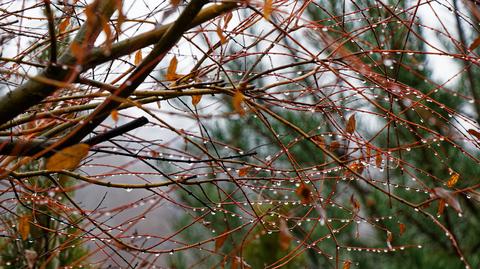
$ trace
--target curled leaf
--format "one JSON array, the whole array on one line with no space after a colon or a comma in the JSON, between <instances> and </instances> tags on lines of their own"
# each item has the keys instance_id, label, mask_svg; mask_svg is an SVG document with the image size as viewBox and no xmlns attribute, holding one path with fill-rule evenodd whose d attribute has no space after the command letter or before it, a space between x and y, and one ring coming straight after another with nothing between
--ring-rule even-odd
<instances>
[{"instance_id":1,"label":"curled leaf","mask_svg":"<svg viewBox=\"0 0 480 269\"><path fill-rule=\"evenodd\" d=\"M244 97L243 93L239 90L237 90L234 95L232 102L234 110L239 114L242 116L245 115L245 111L242 105L245 97Z\"/></svg>"},{"instance_id":2,"label":"curled leaf","mask_svg":"<svg viewBox=\"0 0 480 269\"><path fill-rule=\"evenodd\" d=\"M459 202L455 196L455 194L448 190L438 187L432 189L432 191L430 195L432 198L438 198L442 199L459 213L463 213Z\"/></svg>"},{"instance_id":3,"label":"curled leaf","mask_svg":"<svg viewBox=\"0 0 480 269\"><path fill-rule=\"evenodd\" d=\"M302 182L298 188L296 190L296 194L301 198L301 202L304 204L306 204L311 203L313 199L312 195L312 191L310 189L306 184Z\"/></svg>"},{"instance_id":4,"label":"curled leaf","mask_svg":"<svg viewBox=\"0 0 480 269\"><path fill-rule=\"evenodd\" d=\"M356 121L355 114L354 114L350 116L347 122L346 131L347 133L351 134L355 132L356 126Z\"/></svg>"},{"instance_id":5,"label":"curled leaf","mask_svg":"<svg viewBox=\"0 0 480 269\"><path fill-rule=\"evenodd\" d=\"M192 105L197 106L201 100L202 99L202 95L193 95L191 96L192 100Z\"/></svg>"},{"instance_id":6,"label":"curled leaf","mask_svg":"<svg viewBox=\"0 0 480 269\"><path fill-rule=\"evenodd\" d=\"M27 240L30 232L30 215L24 214L26 215L19 216L18 221L18 231L20 235L23 240Z\"/></svg>"},{"instance_id":7,"label":"curled leaf","mask_svg":"<svg viewBox=\"0 0 480 269\"><path fill-rule=\"evenodd\" d=\"M46 167L47 170L63 170L61 169L71 170L75 169L80 163L83 158L86 157L89 151L90 147L88 144L77 144L72 146L63 149L53 155L47 160Z\"/></svg>"},{"instance_id":8,"label":"curled leaf","mask_svg":"<svg viewBox=\"0 0 480 269\"><path fill-rule=\"evenodd\" d=\"M176 72L178 63L176 56L174 56L171 60L168 67L166 77L167 80L175 80L179 78L179 76Z\"/></svg>"},{"instance_id":9,"label":"curled leaf","mask_svg":"<svg viewBox=\"0 0 480 269\"><path fill-rule=\"evenodd\" d=\"M457 173L455 172L454 171L447 182L447 186L451 188L452 187L457 183L460 175Z\"/></svg>"},{"instance_id":10,"label":"curled leaf","mask_svg":"<svg viewBox=\"0 0 480 269\"><path fill-rule=\"evenodd\" d=\"M142 55L142 51L141 49L139 50L135 53L134 62L134 64L138 66L141 62L143 58Z\"/></svg>"}]
</instances>

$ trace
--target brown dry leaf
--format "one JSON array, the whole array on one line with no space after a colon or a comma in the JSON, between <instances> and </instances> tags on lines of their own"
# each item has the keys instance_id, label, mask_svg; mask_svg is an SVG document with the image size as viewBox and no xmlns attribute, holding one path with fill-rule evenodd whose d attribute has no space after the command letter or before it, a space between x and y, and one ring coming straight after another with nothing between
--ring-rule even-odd
<instances>
[{"instance_id":1,"label":"brown dry leaf","mask_svg":"<svg viewBox=\"0 0 480 269\"><path fill-rule=\"evenodd\" d=\"M248 167L244 167L240 169L239 170L238 175L241 177L245 177L243 176L247 175L248 171L252 168L250 167L246 166Z\"/></svg>"},{"instance_id":2,"label":"brown dry leaf","mask_svg":"<svg viewBox=\"0 0 480 269\"><path fill-rule=\"evenodd\" d=\"M301 199L302 204L306 204L311 203L313 199L312 195L312 191L310 189L305 183L301 183L299 187L296 189L296 193Z\"/></svg>"},{"instance_id":3,"label":"brown dry leaf","mask_svg":"<svg viewBox=\"0 0 480 269\"><path fill-rule=\"evenodd\" d=\"M354 213L355 211L357 214L360 209L360 204L356 198L355 198L353 194L352 194L350 198L350 202L352 205L354 209Z\"/></svg>"},{"instance_id":4,"label":"brown dry leaf","mask_svg":"<svg viewBox=\"0 0 480 269\"><path fill-rule=\"evenodd\" d=\"M225 14L224 19L224 27L225 29L228 25L233 16L232 12L229 12Z\"/></svg>"},{"instance_id":5,"label":"brown dry leaf","mask_svg":"<svg viewBox=\"0 0 480 269\"><path fill-rule=\"evenodd\" d=\"M351 263L351 261L344 261L343 266L342 268L345 269L350 269Z\"/></svg>"},{"instance_id":6,"label":"brown dry leaf","mask_svg":"<svg viewBox=\"0 0 480 269\"><path fill-rule=\"evenodd\" d=\"M325 146L325 140L322 136L318 135L316 135L312 137L312 140L321 147L324 148Z\"/></svg>"},{"instance_id":7,"label":"brown dry leaf","mask_svg":"<svg viewBox=\"0 0 480 269\"><path fill-rule=\"evenodd\" d=\"M380 168L382 164L382 157L380 153L377 153L375 160L376 166Z\"/></svg>"},{"instance_id":8,"label":"brown dry leaf","mask_svg":"<svg viewBox=\"0 0 480 269\"><path fill-rule=\"evenodd\" d=\"M126 19L126 17L123 12L123 1L121 0L117 0L115 1L116 7L117 11L118 9L118 14L116 27L117 33L120 33L121 31L121 26Z\"/></svg>"},{"instance_id":9,"label":"brown dry leaf","mask_svg":"<svg viewBox=\"0 0 480 269\"><path fill-rule=\"evenodd\" d=\"M350 116L347 122L346 131L347 133L351 134L355 132L356 126L356 121L355 114L354 114Z\"/></svg>"},{"instance_id":10,"label":"brown dry leaf","mask_svg":"<svg viewBox=\"0 0 480 269\"><path fill-rule=\"evenodd\" d=\"M469 129L467 132L472 135L475 136L479 141L480 139L480 132L477 131L473 129Z\"/></svg>"},{"instance_id":11,"label":"brown dry leaf","mask_svg":"<svg viewBox=\"0 0 480 269\"><path fill-rule=\"evenodd\" d=\"M77 60L77 62L82 63L83 59L85 55L85 53L83 47L80 43L76 42L72 42L71 47L70 45L70 49L72 53L72 54Z\"/></svg>"},{"instance_id":12,"label":"brown dry leaf","mask_svg":"<svg viewBox=\"0 0 480 269\"><path fill-rule=\"evenodd\" d=\"M452 187L457 183L460 175L458 173L454 172L453 173L447 182L447 186L451 188Z\"/></svg>"},{"instance_id":13,"label":"brown dry leaf","mask_svg":"<svg viewBox=\"0 0 480 269\"><path fill-rule=\"evenodd\" d=\"M330 151L334 151L340 147L340 143L337 141L335 140L331 142L330 147Z\"/></svg>"},{"instance_id":14,"label":"brown dry leaf","mask_svg":"<svg viewBox=\"0 0 480 269\"><path fill-rule=\"evenodd\" d=\"M191 95L192 101L192 105L197 106L201 100L202 99L202 95L193 95L192 97Z\"/></svg>"},{"instance_id":15,"label":"brown dry leaf","mask_svg":"<svg viewBox=\"0 0 480 269\"><path fill-rule=\"evenodd\" d=\"M63 170L61 169L71 170L75 169L80 163L83 158L87 156L90 148L89 144L78 144L71 146L63 149L53 155L47 160L46 167L47 170Z\"/></svg>"},{"instance_id":16,"label":"brown dry leaf","mask_svg":"<svg viewBox=\"0 0 480 269\"><path fill-rule=\"evenodd\" d=\"M471 45L470 44L469 50L473 50L479 46L480 44L480 37L477 37Z\"/></svg>"},{"instance_id":17,"label":"brown dry leaf","mask_svg":"<svg viewBox=\"0 0 480 269\"><path fill-rule=\"evenodd\" d=\"M245 97L244 97L243 93L239 90L238 89L235 93L235 94L232 101L233 107L236 112L242 116L245 115L245 111L242 105Z\"/></svg>"},{"instance_id":18,"label":"brown dry leaf","mask_svg":"<svg viewBox=\"0 0 480 269\"><path fill-rule=\"evenodd\" d=\"M112 119L114 122L118 122L119 118L119 115L118 110L115 109L111 111L110 115Z\"/></svg>"},{"instance_id":19,"label":"brown dry leaf","mask_svg":"<svg viewBox=\"0 0 480 269\"><path fill-rule=\"evenodd\" d=\"M280 219L279 236L279 240L280 248L285 251L288 250L291 244L291 241L293 237L291 234L290 229L289 231L287 223L284 219Z\"/></svg>"},{"instance_id":20,"label":"brown dry leaf","mask_svg":"<svg viewBox=\"0 0 480 269\"><path fill-rule=\"evenodd\" d=\"M30 215L26 214L18 217L18 221L17 228L18 226L18 231L20 235L23 240L27 240L30 232Z\"/></svg>"},{"instance_id":21,"label":"brown dry leaf","mask_svg":"<svg viewBox=\"0 0 480 269\"><path fill-rule=\"evenodd\" d=\"M443 214L445 207L445 200L441 199L440 198L437 211L437 215L443 215Z\"/></svg>"},{"instance_id":22,"label":"brown dry leaf","mask_svg":"<svg viewBox=\"0 0 480 269\"><path fill-rule=\"evenodd\" d=\"M102 18L102 29L105 34L106 38L105 45L105 49L107 53L110 53L111 49L112 41L112 33L108 20Z\"/></svg>"},{"instance_id":23,"label":"brown dry leaf","mask_svg":"<svg viewBox=\"0 0 480 269\"><path fill-rule=\"evenodd\" d=\"M181 0L170 0L171 5L176 6L178 6L180 4Z\"/></svg>"},{"instance_id":24,"label":"brown dry leaf","mask_svg":"<svg viewBox=\"0 0 480 269\"><path fill-rule=\"evenodd\" d=\"M270 16L273 10L273 1L271 0L265 0L263 10L264 17L268 19Z\"/></svg>"},{"instance_id":25,"label":"brown dry leaf","mask_svg":"<svg viewBox=\"0 0 480 269\"><path fill-rule=\"evenodd\" d=\"M223 246L225 242L228 237L228 234L225 234L221 235L222 236L216 238L215 241L215 252L216 252Z\"/></svg>"},{"instance_id":26,"label":"brown dry leaf","mask_svg":"<svg viewBox=\"0 0 480 269\"><path fill-rule=\"evenodd\" d=\"M138 66L141 62L143 58L142 54L142 50L141 49L139 50L135 53L134 62L134 64Z\"/></svg>"},{"instance_id":27,"label":"brown dry leaf","mask_svg":"<svg viewBox=\"0 0 480 269\"><path fill-rule=\"evenodd\" d=\"M401 237L404 233L406 229L406 225L402 223L399 223L399 234Z\"/></svg>"},{"instance_id":28,"label":"brown dry leaf","mask_svg":"<svg viewBox=\"0 0 480 269\"><path fill-rule=\"evenodd\" d=\"M462 210L459 202L455 196L455 193L439 187L437 187L432 189L432 193L429 195L433 198L438 198L442 199L450 206L455 209L458 213L462 213Z\"/></svg>"},{"instance_id":29,"label":"brown dry leaf","mask_svg":"<svg viewBox=\"0 0 480 269\"><path fill-rule=\"evenodd\" d=\"M175 55L171 60L168 67L166 77L167 80L175 80L179 78L179 76L176 72L178 61Z\"/></svg>"},{"instance_id":30,"label":"brown dry leaf","mask_svg":"<svg viewBox=\"0 0 480 269\"><path fill-rule=\"evenodd\" d=\"M223 30L220 26L220 24L218 24L216 30L216 32L220 40L221 44L227 43L226 42L227 40L224 34L223 35Z\"/></svg>"},{"instance_id":31,"label":"brown dry leaf","mask_svg":"<svg viewBox=\"0 0 480 269\"><path fill-rule=\"evenodd\" d=\"M67 28L70 24L70 17L66 17L68 18L63 19L59 25L59 33L61 34L65 32Z\"/></svg>"}]
</instances>

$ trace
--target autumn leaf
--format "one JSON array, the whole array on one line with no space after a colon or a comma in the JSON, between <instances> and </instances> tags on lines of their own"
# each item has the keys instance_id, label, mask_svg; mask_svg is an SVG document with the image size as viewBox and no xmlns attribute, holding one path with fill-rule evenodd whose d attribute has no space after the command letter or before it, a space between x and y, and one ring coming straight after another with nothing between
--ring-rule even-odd
<instances>
[{"instance_id":1,"label":"autumn leaf","mask_svg":"<svg viewBox=\"0 0 480 269\"><path fill-rule=\"evenodd\" d=\"M475 137L479 140L480 140L480 132L477 131L473 129L469 129L467 132Z\"/></svg>"},{"instance_id":2,"label":"autumn leaf","mask_svg":"<svg viewBox=\"0 0 480 269\"><path fill-rule=\"evenodd\" d=\"M453 172L451 176L447 182L447 186L451 188L452 187L457 183L460 175L458 173L454 172Z\"/></svg>"},{"instance_id":3,"label":"autumn leaf","mask_svg":"<svg viewBox=\"0 0 480 269\"><path fill-rule=\"evenodd\" d=\"M271 14L273 9L272 4L273 6L273 1L271 0L265 0L263 9L263 13L264 17L268 19L269 18Z\"/></svg>"},{"instance_id":4,"label":"autumn leaf","mask_svg":"<svg viewBox=\"0 0 480 269\"><path fill-rule=\"evenodd\" d=\"M350 116L347 122L346 131L347 133L351 134L355 132L356 126L356 121L355 114L354 114Z\"/></svg>"},{"instance_id":5,"label":"autumn leaf","mask_svg":"<svg viewBox=\"0 0 480 269\"><path fill-rule=\"evenodd\" d=\"M335 140L331 142L330 147L330 151L334 151L340 147L340 143L337 141Z\"/></svg>"},{"instance_id":6,"label":"autumn leaf","mask_svg":"<svg viewBox=\"0 0 480 269\"><path fill-rule=\"evenodd\" d=\"M439 187L437 187L432 189L432 193L430 194L431 198L438 198L442 199L455 210L460 213L462 213L462 210L460 204L455 196L455 193Z\"/></svg>"},{"instance_id":7,"label":"autumn leaf","mask_svg":"<svg viewBox=\"0 0 480 269\"><path fill-rule=\"evenodd\" d=\"M291 241L293 237L291 234L286 221L284 219L280 219L279 236L279 240L280 248L285 251L288 250L291 244Z\"/></svg>"},{"instance_id":8,"label":"autumn leaf","mask_svg":"<svg viewBox=\"0 0 480 269\"><path fill-rule=\"evenodd\" d=\"M179 78L179 76L176 72L178 61L175 55L171 60L168 67L166 77L167 80L175 80Z\"/></svg>"},{"instance_id":9,"label":"autumn leaf","mask_svg":"<svg viewBox=\"0 0 480 269\"><path fill-rule=\"evenodd\" d=\"M215 252L216 252L223 246L225 242L228 237L228 233L224 233L226 234L223 234L215 239Z\"/></svg>"},{"instance_id":10,"label":"autumn leaf","mask_svg":"<svg viewBox=\"0 0 480 269\"><path fill-rule=\"evenodd\" d=\"M17 224L18 230L18 231L23 240L27 240L30 232L30 215L24 214L26 215L19 216L18 221L18 226Z\"/></svg>"},{"instance_id":11,"label":"autumn leaf","mask_svg":"<svg viewBox=\"0 0 480 269\"><path fill-rule=\"evenodd\" d=\"M225 14L224 19L224 27L226 28L228 25L233 16L232 12L229 12Z\"/></svg>"},{"instance_id":12,"label":"autumn leaf","mask_svg":"<svg viewBox=\"0 0 480 269\"><path fill-rule=\"evenodd\" d=\"M178 6L180 4L181 0L170 0L170 4L174 6Z\"/></svg>"},{"instance_id":13,"label":"autumn leaf","mask_svg":"<svg viewBox=\"0 0 480 269\"><path fill-rule=\"evenodd\" d=\"M355 198L353 194L352 194L350 198L350 203L352 204L355 214L359 212L360 208L360 204L356 198Z\"/></svg>"},{"instance_id":14,"label":"autumn leaf","mask_svg":"<svg viewBox=\"0 0 480 269\"><path fill-rule=\"evenodd\" d=\"M83 61L84 55L85 57L85 52L82 45L80 43L76 42L72 42L72 43L70 46L70 50L72 54L77 60L77 62L82 63Z\"/></svg>"},{"instance_id":15,"label":"autumn leaf","mask_svg":"<svg viewBox=\"0 0 480 269\"><path fill-rule=\"evenodd\" d=\"M139 50L135 53L134 60L134 64L138 66L141 62L143 58L142 55L142 51L141 49Z\"/></svg>"},{"instance_id":16,"label":"autumn leaf","mask_svg":"<svg viewBox=\"0 0 480 269\"><path fill-rule=\"evenodd\" d=\"M312 137L312 140L318 145L323 148L324 146L325 148L325 140L322 136L318 135L316 135Z\"/></svg>"},{"instance_id":17,"label":"autumn leaf","mask_svg":"<svg viewBox=\"0 0 480 269\"><path fill-rule=\"evenodd\" d=\"M226 42L227 40L223 33L223 29L220 26L220 24L218 24L216 30L216 32L220 40L221 44L227 43Z\"/></svg>"},{"instance_id":18,"label":"autumn leaf","mask_svg":"<svg viewBox=\"0 0 480 269\"><path fill-rule=\"evenodd\" d=\"M47 160L46 167L47 170L63 170L61 169L71 170L75 169L80 163L83 158L86 157L89 151L90 147L88 144L77 144L72 146L63 149L53 155Z\"/></svg>"},{"instance_id":19,"label":"autumn leaf","mask_svg":"<svg viewBox=\"0 0 480 269\"><path fill-rule=\"evenodd\" d=\"M380 168L382 164L382 157L380 153L377 153L375 160L376 166Z\"/></svg>"},{"instance_id":20,"label":"autumn leaf","mask_svg":"<svg viewBox=\"0 0 480 269\"><path fill-rule=\"evenodd\" d=\"M406 225L402 223L399 223L399 234L401 237L404 233L406 229Z\"/></svg>"},{"instance_id":21,"label":"autumn leaf","mask_svg":"<svg viewBox=\"0 0 480 269\"><path fill-rule=\"evenodd\" d=\"M197 106L201 100L202 99L202 95L193 95L191 96L192 100L192 105Z\"/></svg>"},{"instance_id":22,"label":"autumn leaf","mask_svg":"<svg viewBox=\"0 0 480 269\"><path fill-rule=\"evenodd\" d=\"M244 167L240 169L239 170L238 175L241 177L245 177L243 176L247 175L248 171L252 168L250 167L246 166L248 167Z\"/></svg>"},{"instance_id":23,"label":"autumn leaf","mask_svg":"<svg viewBox=\"0 0 480 269\"><path fill-rule=\"evenodd\" d=\"M342 268L345 269L350 269L351 263L351 261L344 261L343 266Z\"/></svg>"},{"instance_id":24,"label":"autumn leaf","mask_svg":"<svg viewBox=\"0 0 480 269\"><path fill-rule=\"evenodd\" d=\"M115 109L111 111L110 115L112 119L114 122L118 122L119 118L119 115L118 110Z\"/></svg>"},{"instance_id":25,"label":"autumn leaf","mask_svg":"<svg viewBox=\"0 0 480 269\"><path fill-rule=\"evenodd\" d=\"M440 198L437 211L437 215L443 215L444 210L445 206L445 200L441 199Z\"/></svg>"},{"instance_id":26,"label":"autumn leaf","mask_svg":"<svg viewBox=\"0 0 480 269\"><path fill-rule=\"evenodd\" d=\"M296 190L296 194L301 198L301 202L304 204L307 204L312 202L312 193L310 189L306 184L302 182L298 188Z\"/></svg>"},{"instance_id":27,"label":"autumn leaf","mask_svg":"<svg viewBox=\"0 0 480 269\"><path fill-rule=\"evenodd\" d=\"M63 19L59 25L59 33L62 34L66 31L67 28L70 24L70 17L66 17L68 18Z\"/></svg>"},{"instance_id":28,"label":"autumn leaf","mask_svg":"<svg viewBox=\"0 0 480 269\"><path fill-rule=\"evenodd\" d=\"M107 19L102 18L101 22L102 24L102 29L105 34L106 38L105 45L105 49L107 53L110 53L111 49L112 39L112 32Z\"/></svg>"},{"instance_id":29,"label":"autumn leaf","mask_svg":"<svg viewBox=\"0 0 480 269\"><path fill-rule=\"evenodd\" d=\"M243 93L239 90L237 90L234 95L232 102L234 110L239 114L242 116L245 115L245 111L242 105L245 97L244 97Z\"/></svg>"},{"instance_id":30,"label":"autumn leaf","mask_svg":"<svg viewBox=\"0 0 480 269\"><path fill-rule=\"evenodd\" d=\"M469 47L469 50L473 50L477 48L480 44L480 37L477 37Z\"/></svg>"}]
</instances>

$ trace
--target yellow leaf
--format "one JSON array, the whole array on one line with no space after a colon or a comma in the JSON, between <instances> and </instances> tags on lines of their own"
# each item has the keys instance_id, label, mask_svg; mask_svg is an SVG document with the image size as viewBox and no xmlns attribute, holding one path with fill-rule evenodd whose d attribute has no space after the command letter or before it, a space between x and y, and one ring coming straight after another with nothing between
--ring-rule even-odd
<instances>
[{"instance_id":1,"label":"yellow leaf","mask_svg":"<svg viewBox=\"0 0 480 269\"><path fill-rule=\"evenodd\" d=\"M449 179L447 183L447 186L451 188L452 187L456 184L459 178L459 174L455 172L453 172L453 173Z\"/></svg>"},{"instance_id":2,"label":"yellow leaf","mask_svg":"<svg viewBox=\"0 0 480 269\"><path fill-rule=\"evenodd\" d=\"M235 93L235 94L232 101L234 110L242 116L245 115L245 111L243 107L242 106L243 100L244 102L244 97L243 93L239 90L238 89Z\"/></svg>"},{"instance_id":3,"label":"yellow leaf","mask_svg":"<svg viewBox=\"0 0 480 269\"><path fill-rule=\"evenodd\" d=\"M119 114L117 110L112 110L110 114L111 117L113 121L118 122L119 116Z\"/></svg>"},{"instance_id":4,"label":"yellow leaf","mask_svg":"<svg viewBox=\"0 0 480 269\"><path fill-rule=\"evenodd\" d=\"M27 240L30 232L30 216L28 215L23 215L18 217L18 229L19 233L23 240Z\"/></svg>"},{"instance_id":5,"label":"yellow leaf","mask_svg":"<svg viewBox=\"0 0 480 269\"><path fill-rule=\"evenodd\" d=\"M176 72L178 61L176 57L174 56L171 60L168 67L166 77L167 80L175 80L179 78L179 77Z\"/></svg>"},{"instance_id":6,"label":"yellow leaf","mask_svg":"<svg viewBox=\"0 0 480 269\"><path fill-rule=\"evenodd\" d=\"M138 50L135 54L134 60L134 64L138 66L142 60L143 59L142 54L141 48L140 50Z\"/></svg>"},{"instance_id":7,"label":"yellow leaf","mask_svg":"<svg viewBox=\"0 0 480 269\"><path fill-rule=\"evenodd\" d=\"M202 95L193 95L192 97L191 95L192 101L192 105L196 106L200 101L202 97Z\"/></svg>"},{"instance_id":8,"label":"yellow leaf","mask_svg":"<svg viewBox=\"0 0 480 269\"><path fill-rule=\"evenodd\" d=\"M268 19L270 16L272 12L272 7L273 1L271 0L265 0L264 5L263 11L264 15L264 17Z\"/></svg>"},{"instance_id":9,"label":"yellow leaf","mask_svg":"<svg viewBox=\"0 0 480 269\"><path fill-rule=\"evenodd\" d=\"M346 128L346 132L350 134L354 133L356 128L356 123L355 114L353 114L353 115L349 117Z\"/></svg>"},{"instance_id":10,"label":"yellow leaf","mask_svg":"<svg viewBox=\"0 0 480 269\"><path fill-rule=\"evenodd\" d=\"M75 169L80 163L83 158L86 157L89 151L90 147L88 144L77 144L72 146L63 149L53 155L47 160L46 167L47 170L63 170L61 169L71 170Z\"/></svg>"},{"instance_id":11,"label":"yellow leaf","mask_svg":"<svg viewBox=\"0 0 480 269\"><path fill-rule=\"evenodd\" d=\"M70 17L66 17L68 18L63 19L61 23L59 25L59 32L60 34L64 33L67 28L70 24Z\"/></svg>"}]
</instances>

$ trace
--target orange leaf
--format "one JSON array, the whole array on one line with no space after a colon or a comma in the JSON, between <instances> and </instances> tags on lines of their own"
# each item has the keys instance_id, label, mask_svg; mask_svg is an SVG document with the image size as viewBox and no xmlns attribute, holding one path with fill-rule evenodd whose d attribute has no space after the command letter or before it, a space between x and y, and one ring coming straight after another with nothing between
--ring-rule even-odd
<instances>
[{"instance_id":1,"label":"orange leaf","mask_svg":"<svg viewBox=\"0 0 480 269\"><path fill-rule=\"evenodd\" d=\"M233 16L232 12L227 12L229 13L225 14L224 19L224 27L226 28L228 24L232 18Z\"/></svg>"},{"instance_id":2,"label":"orange leaf","mask_svg":"<svg viewBox=\"0 0 480 269\"><path fill-rule=\"evenodd\" d=\"M61 169L71 170L75 169L80 163L83 158L86 157L89 151L90 147L88 144L77 144L72 146L63 149L53 155L47 160L46 167L47 170L63 170Z\"/></svg>"},{"instance_id":3,"label":"orange leaf","mask_svg":"<svg viewBox=\"0 0 480 269\"><path fill-rule=\"evenodd\" d=\"M354 133L356 128L356 123L355 114L353 114L353 115L349 117L346 128L346 132L350 134Z\"/></svg>"},{"instance_id":4,"label":"orange leaf","mask_svg":"<svg viewBox=\"0 0 480 269\"><path fill-rule=\"evenodd\" d=\"M168 67L166 77L167 80L175 80L179 78L178 74L176 72L178 61L175 55L171 60Z\"/></svg>"},{"instance_id":5,"label":"orange leaf","mask_svg":"<svg viewBox=\"0 0 480 269\"><path fill-rule=\"evenodd\" d=\"M445 200L441 199L440 198L437 211L437 215L442 215L444 211L445 205Z\"/></svg>"},{"instance_id":6,"label":"orange leaf","mask_svg":"<svg viewBox=\"0 0 480 269\"><path fill-rule=\"evenodd\" d=\"M382 163L382 157L380 153L377 153L375 161L377 167L381 167Z\"/></svg>"},{"instance_id":7,"label":"orange leaf","mask_svg":"<svg viewBox=\"0 0 480 269\"><path fill-rule=\"evenodd\" d=\"M170 0L171 5L176 6L178 6L180 4L181 0Z\"/></svg>"},{"instance_id":8,"label":"orange leaf","mask_svg":"<svg viewBox=\"0 0 480 269\"><path fill-rule=\"evenodd\" d=\"M243 176L247 175L248 171L252 168L250 167L246 166L248 167L244 167L240 169L239 170L238 175L241 177L245 177Z\"/></svg>"},{"instance_id":9,"label":"orange leaf","mask_svg":"<svg viewBox=\"0 0 480 269\"><path fill-rule=\"evenodd\" d=\"M242 105L243 102L245 97L244 97L243 93L239 90L238 89L235 93L235 94L232 101L234 109L234 110L242 116L245 115L245 111Z\"/></svg>"},{"instance_id":10,"label":"orange leaf","mask_svg":"<svg viewBox=\"0 0 480 269\"><path fill-rule=\"evenodd\" d=\"M111 111L110 115L112 119L114 122L118 122L119 118L119 114L117 110L115 109Z\"/></svg>"},{"instance_id":11,"label":"orange leaf","mask_svg":"<svg viewBox=\"0 0 480 269\"><path fill-rule=\"evenodd\" d=\"M312 140L318 145L323 148L324 146L325 148L325 140L322 136L318 135L316 135L312 137Z\"/></svg>"},{"instance_id":12,"label":"orange leaf","mask_svg":"<svg viewBox=\"0 0 480 269\"><path fill-rule=\"evenodd\" d=\"M473 50L479 46L480 44L480 37L477 37L471 45L470 44L469 50Z\"/></svg>"},{"instance_id":13,"label":"orange leaf","mask_svg":"<svg viewBox=\"0 0 480 269\"><path fill-rule=\"evenodd\" d=\"M80 64L82 62L85 54L84 50L82 45L77 42L72 42L71 46L70 44L70 49L72 53L72 54L77 60Z\"/></svg>"},{"instance_id":14,"label":"orange leaf","mask_svg":"<svg viewBox=\"0 0 480 269\"><path fill-rule=\"evenodd\" d=\"M270 16L272 12L273 8L272 6L273 2L272 0L265 0L264 7L263 6L263 11L264 17L268 19Z\"/></svg>"},{"instance_id":15,"label":"orange leaf","mask_svg":"<svg viewBox=\"0 0 480 269\"><path fill-rule=\"evenodd\" d=\"M142 52L141 49L139 50L135 53L134 62L134 64L138 66L141 62L143 58L142 56Z\"/></svg>"},{"instance_id":16,"label":"orange leaf","mask_svg":"<svg viewBox=\"0 0 480 269\"><path fill-rule=\"evenodd\" d=\"M480 140L480 132L477 131L472 129L470 129L469 128L468 133L474 136L479 140Z\"/></svg>"},{"instance_id":17,"label":"orange leaf","mask_svg":"<svg viewBox=\"0 0 480 269\"><path fill-rule=\"evenodd\" d=\"M225 234L221 235L222 236L216 238L215 241L215 252L217 252L223 245L228 237L228 234Z\"/></svg>"},{"instance_id":18,"label":"orange leaf","mask_svg":"<svg viewBox=\"0 0 480 269\"><path fill-rule=\"evenodd\" d=\"M340 143L337 141L335 140L331 142L330 147L330 151L334 151L340 147Z\"/></svg>"},{"instance_id":19,"label":"orange leaf","mask_svg":"<svg viewBox=\"0 0 480 269\"><path fill-rule=\"evenodd\" d=\"M223 29L220 26L220 24L218 24L216 30L216 32L220 40L221 44L227 43L226 42L227 40L223 33Z\"/></svg>"},{"instance_id":20,"label":"orange leaf","mask_svg":"<svg viewBox=\"0 0 480 269\"><path fill-rule=\"evenodd\" d=\"M59 25L59 32L60 34L64 33L67 28L70 24L70 17L66 17L68 18L63 19L61 23Z\"/></svg>"},{"instance_id":21,"label":"orange leaf","mask_svg":"<svg viewBox=\"0 0 480 269\"><path fill-rule=\"evenodd\" d=\"M104 34L105 32L106 39L105 44L105 48L107 52L110 52L111 48L112 40L112 33L109 23L108 25L108 20L102 18L101 23L102 21L102 27Z\"/></svg>"},{"instance_id":22,"label":"orange leaf","mask_svg":"<svg viewBox=\"0 0 480 269\"><path fill-rule=\"evenodd\" d=\"M402 223L399 223L399 234L401 237L404 233L406 229L406 225Z\"/></svg>"},{"instance_id":23,"label":"orange leaf","mask_svg":"<svg viewBox=\"0 0 480 269\"><path fill-rule=\"evenodd\" d=\"M312 202L312 193L310 189L306 184L302 183L301 184L296 190L296 194L301 198L301 202L304 204L307 204Z\"/></svg>"},{"instance_id":24,"label":"orange leaf","mask_svg":"<svg viewBox=\"0 0 480 269\"><path fill-rule=\"evenodd\" d=\"M455 193L439 187L437 187L432 189L432 193L429 195L433 198L440 198L444 200L450 206L458 212L461 213L462 211L460 204L455 196Z\"/></svg>"},{"instance_id":25,"label":"orange leaf","mask_svg":"<svg viewBox=\"0 0 480 269\"><path fill-rule=\"evenodd\" d=\"M285 220L284 219L280 219L279 236L279 240L280 248L285 251L288 250L291 244L291 241L293 237L290 232L288 228L288 226Z\"/></svg>"},{"instance_id":26,"label":"orange leaf","mask_svg":"<svg viewBox=\"0 0 480 269\"><path fill-rule=\"evenodd\" d=\"M18 229L19 233L23 240L27 240L30 232L30 216L28 215L23 215L18 217Z\"/></svg>"},{"instance_id":27,"label":"orange leaf","mask_svg":"<svg viewBox=\"0 0 480 269\"><path fill-rule=\"evenodd\" d=\"M451 188L452 187L456 184L459 178L459 174L455 172L453 172L453 173L449 179L447 183L447 186Z\"/></svg>"},{"instance_id":28,"label":"orange leaf","mask_svg":"<svg viewBox=\"0 0 480 269\"><path fill-rule=\"evenodd\" d=\"M201 100L202 96L203 95L193 95L192 97L191 95L192 101L192 105L196 106Z\"/></svg>"},{"instance_id":29,"label":"orange leaf","mask_svg":"<svg viewBox=\"0 0 480 269\"><path fill-rule=\"evenodd\" d=\"M344 261L343 265L343 269L350 269L351 263L351 261Z\"/></svg>"}]
</instances>

